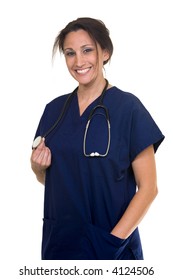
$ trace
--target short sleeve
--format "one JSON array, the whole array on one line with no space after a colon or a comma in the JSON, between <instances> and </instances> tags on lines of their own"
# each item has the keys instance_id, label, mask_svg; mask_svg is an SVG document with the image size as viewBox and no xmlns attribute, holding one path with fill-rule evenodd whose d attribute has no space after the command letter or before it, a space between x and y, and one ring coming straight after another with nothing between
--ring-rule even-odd
<instances>
[{"instance_id":1,"label":"short sleeve","mask_svg":"<svg viewBox=\"0 0 173 280\"><path fill-rule=\"evenodd\" d=\"M164 139L165 137L162 133L158 126L150 114L141 102L138 100L139 101L137 105L134 109L132 115L131 131L130 138L130 157L131 163L135 158L136 156L146 148L153 144L154 148L155 153L156 152L159 146Z\"/></svg>"}]
</instances>

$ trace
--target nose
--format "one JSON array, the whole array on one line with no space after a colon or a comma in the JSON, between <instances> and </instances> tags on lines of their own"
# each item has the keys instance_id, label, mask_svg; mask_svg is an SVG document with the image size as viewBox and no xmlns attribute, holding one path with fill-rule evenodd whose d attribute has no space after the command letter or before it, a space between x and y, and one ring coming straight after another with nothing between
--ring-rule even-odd
<instances>
[{"instance_id":1,"label":"nose","mask_svg":"<svg viewBox=\"0 0 173 280\"><path fill-rule=\"evenodd\" d=\"M76 61L75 62L76 66L81 68L85 63L83 55L80 53L81 54L76 54Z\"/></svg>"}]
</instances>

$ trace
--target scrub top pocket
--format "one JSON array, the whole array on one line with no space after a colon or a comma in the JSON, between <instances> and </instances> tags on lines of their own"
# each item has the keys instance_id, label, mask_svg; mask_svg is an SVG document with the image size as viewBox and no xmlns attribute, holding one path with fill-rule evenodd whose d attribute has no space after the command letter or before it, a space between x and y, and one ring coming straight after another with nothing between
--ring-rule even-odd
<instances>
[{"instance_id":1,"label":"scrub top pocket","mask_svg":"<svg viewBox=\"0 0 173 280\"><path fill-rule=\"evenodd\" d=\"M43 231L42 252L42 259L45 260L78 260L83 259L83 255L80 246L80 240L82 233L82 229L77 226L77 225L70 223L66 225L65 226L63 222L59 222L49 219L44 219Z\"/></svg>"},{"instance_id":2,"label":"scrub top pocket","mask_svg":"<svg viewBox=\"0 0 173 280\"><path fill-rule=\"evenodd\" d=\"M85 224L85 237L83 238L82 245L83 249L85 253L86 259L101 260L105 260L118 259L119 256L124 249L126 245L127 241L126 239L121 239L91 224L87 224L86 226Z\"/></svg>"}]
</instances>

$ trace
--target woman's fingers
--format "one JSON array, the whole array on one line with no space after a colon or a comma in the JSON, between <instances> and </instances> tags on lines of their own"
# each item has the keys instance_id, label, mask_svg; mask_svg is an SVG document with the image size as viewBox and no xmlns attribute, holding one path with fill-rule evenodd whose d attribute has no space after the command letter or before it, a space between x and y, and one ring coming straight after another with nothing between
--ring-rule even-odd
<instances>
[{"instance_id":1,"label":"woman's fingers","mask_svg":"<svg viewBox=\"0 0 173 280\"><path fill-rule=\"evenodd\" d=\"M50 166L51 162L51 152L49 148L45 146L44 138L43 137L41 142L36 149L33 149L31 156L31 163L33 168L40 169L45 169Z\"/></svg>"}]
</instances>

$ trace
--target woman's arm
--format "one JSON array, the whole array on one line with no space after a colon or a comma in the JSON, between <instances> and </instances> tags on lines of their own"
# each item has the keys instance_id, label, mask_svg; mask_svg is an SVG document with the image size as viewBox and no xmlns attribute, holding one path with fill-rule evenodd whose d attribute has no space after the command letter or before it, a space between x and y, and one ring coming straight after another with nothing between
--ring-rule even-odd
<instances>
[{"instance_id":1,"label":"woman's arm","mask_svg":"<svg viewBox=\"0 0 173 280\"><path fill-rule=\"evenodd\" d=\"M51 152L49 148L45 146L44 139L42 139L42 141L39 146L35 149L33 149L30 160L31 162L31 167L36 176L37 180L44 185L45 183L45 176L46 170L51 164Z\"/></svg>"},{"instance_id":2,"label":"woman's arm","mask_svg":"<svg viewBox=\"0 0 173 280\"><path fill-rule=\"evenodd\" d=\"M124 214L120 220L110 233L120 238L125 239L133 232L140 222L146 213L149 207L156 196L158 192L157 186L156 169L154 151L153 144L139 154L135 159L132 164L133 169L138 190L133 198L130 203Z\"/></svg>"}]
</instances>

